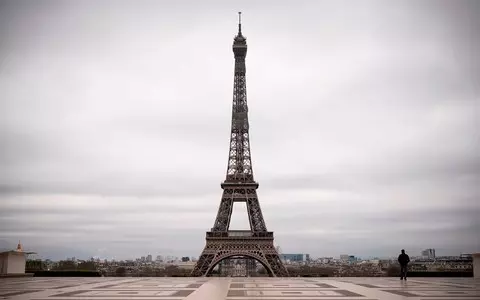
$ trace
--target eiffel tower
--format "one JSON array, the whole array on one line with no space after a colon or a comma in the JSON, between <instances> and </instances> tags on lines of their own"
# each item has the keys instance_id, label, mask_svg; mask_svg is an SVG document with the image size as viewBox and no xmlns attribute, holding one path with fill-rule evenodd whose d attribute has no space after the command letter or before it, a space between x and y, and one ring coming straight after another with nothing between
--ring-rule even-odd
<instances>
[{"instance_id":1,"label":"eiffel tower","mask_svg":"<svg viewBox=\"0 0 480 300\"><path fill-rule=\"evenodd\" d=\"M245 61L247 49L246 38L242 35L241 26L241 13L239 13L238 35L234 38L233 48L235 64L233 102L229 157L226 178L221 185L223 193L214 226L206 235L206 245L191 274L193 276L208 276L217 264L224 260L236 258L243 258L252 259L260 263L271 277L281 277L288 276L287 270L280 259L273 243L274 239L273 232L267 230L260 206L256 191L259 185L254 181L250 150L248 112L246 92L246 70ZM229 230L233 206L235 202L246 202L250 226L250 231Z\"/></svg>"}]
</instances>

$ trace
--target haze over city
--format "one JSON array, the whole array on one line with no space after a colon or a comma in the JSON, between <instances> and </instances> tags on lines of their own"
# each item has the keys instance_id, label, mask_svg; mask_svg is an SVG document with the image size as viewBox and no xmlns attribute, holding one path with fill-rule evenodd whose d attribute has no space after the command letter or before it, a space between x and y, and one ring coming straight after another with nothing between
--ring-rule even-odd
<instances>
[{"instance_id":1,"label":"haze over city","mask_svg":"<svg viewBox=\"0 0 480 300\"><path fill-rule=\"evenodd\" d=\"M237 27L237 11L242 11L242 30L247 39L247 90L254 176L260 184L258 195L268 230L275 231L275 242L284 252L326 256L346 255L393 257L403 248L415 255L425 248L435 248L440 256L480 251L480 132L480 35L480 1L300 1L264 2L181 1L177 2L141 1L64 2L56 1L0 1L0 244L0 248L13 248L20 239L25 248L51 258L95 256L122 259L152 254L198 256L205 244L205 232L213 226L221 195L220 182L225 179L230 131L234 61L231 46ZM249 227L245 207L235 204L231 229L241 229Z\"/></svg>"}]
</instances>

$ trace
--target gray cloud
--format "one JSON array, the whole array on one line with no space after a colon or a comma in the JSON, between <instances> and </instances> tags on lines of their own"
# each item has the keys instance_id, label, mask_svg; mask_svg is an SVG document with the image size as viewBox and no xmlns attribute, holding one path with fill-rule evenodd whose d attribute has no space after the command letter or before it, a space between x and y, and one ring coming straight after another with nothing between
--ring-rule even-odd
<instances>
[{"instance_id":1,"label":"gray cloud","mask_svg":"<svg viewBox=\"0 0 480 300\"><path fill-rule=\"evenodd\" d=\"M233 79L233 56L230 48L236 29L235 5L218 1L197 2L115 1L64 3L57 1L3 1L0 5L0 211L0 247L13 247L18 239L45 257L86 256L93 255L122 258L151 254L198 255L204 244L204 232L212 226L221 195L219 184L226 171ZM247 79L254 174L260 183L259 196L269 230L273 230L283 250L321 255L351 254L389 256L406 247L415 256L422 248L435 247L440 254L480 251L479 230L480 142L480 41L478 37L480 4L476 1L373 1L271 2L243 2L244 20L243 30L248 40ZM232 227L244 228L248 223L243 206L235 207Z\"/></svg>"}]
</instances>

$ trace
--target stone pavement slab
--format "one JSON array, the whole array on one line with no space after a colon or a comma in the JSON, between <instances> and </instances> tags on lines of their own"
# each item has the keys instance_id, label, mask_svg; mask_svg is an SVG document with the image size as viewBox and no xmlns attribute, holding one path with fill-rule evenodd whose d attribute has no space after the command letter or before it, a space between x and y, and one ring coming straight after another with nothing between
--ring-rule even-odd
<instances>
[{"instance_id":1,"label":"stone pavement slab","mask_svg":"<svg viewBox=\"0 0 480 300\"><path fill-rule=\"evenodd\" d=\"M141 278L123 277L87 278L62 278L25 277L21 278L0 278L0 299L17 300L151 300L254 300L262 299L267 300L354 300L383 300L387 299L396 300L402 299L417 300L451 300L480 299L480 280L471 278L412 278L405 282L395 278L241 278L173 278L165 277Z\"/></svg>"}]
</instances>

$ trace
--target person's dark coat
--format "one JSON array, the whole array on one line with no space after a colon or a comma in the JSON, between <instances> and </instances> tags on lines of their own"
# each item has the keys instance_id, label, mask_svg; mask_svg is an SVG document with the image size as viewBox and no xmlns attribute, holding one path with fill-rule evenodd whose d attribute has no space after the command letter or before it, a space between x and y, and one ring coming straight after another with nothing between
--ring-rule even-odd
<instances>
[{"instance_id":1,"label":"person's dark coat","mask_svg":"<svg viewBox=\"0 0 480 300\"><path fill-rule=\"evenodd\" d=\"M407 254L403 253L401 254L400 254L398 258L398 262L403 266L407 265L410 261L409 256Z\"/></svg>"}]
</instances>

